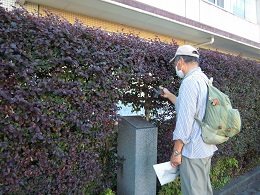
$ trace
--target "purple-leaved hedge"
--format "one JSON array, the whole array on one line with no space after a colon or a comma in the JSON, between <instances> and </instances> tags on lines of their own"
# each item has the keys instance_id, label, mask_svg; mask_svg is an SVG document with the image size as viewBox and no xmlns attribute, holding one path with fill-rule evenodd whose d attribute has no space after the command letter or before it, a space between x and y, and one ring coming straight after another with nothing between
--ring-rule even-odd
<instances>
[{"instance_id":1,"label":"purple-leaved hedge","mask_svg":"<svg viewBox=\"0 0 260 195\"><path fill-rule=\"evenodd\" d=\"M113 189L116 185L116 147L117 129L115 125L119 121L117 104L119 100L125 103L132 103L135 110L145 107L148 121L151 115L155 116L151 121L159 127L158 143L158 162L168 161L172 146L171 138L175 123L175 116L174 107L162 98L156 99L151 88L162 85L177 93L181 81L175 75L174 70L168 63L174 54L178 46L174 40L171 44L163 42L158 38L154 40L145 40L134 34L121 32L113 33L82 25L78 22L71 24L51 13L47 13L46 17L37 17L20 8L9 12L0 6L0 165L1 169L0 180L0 194L97 194L109 187ZM242 132L224 144L220 145L216 157L229 155L238 158L241 166L245 165L249 159L260 153L259 126L259 87L260 69L259 62L215 51L201 50L201 67L209 77L214 76L213 84L230 96L233 106L239 109L242 117ZM156 112L161 108L165 110L163 114Z\"/></svg>"}]
</instances>

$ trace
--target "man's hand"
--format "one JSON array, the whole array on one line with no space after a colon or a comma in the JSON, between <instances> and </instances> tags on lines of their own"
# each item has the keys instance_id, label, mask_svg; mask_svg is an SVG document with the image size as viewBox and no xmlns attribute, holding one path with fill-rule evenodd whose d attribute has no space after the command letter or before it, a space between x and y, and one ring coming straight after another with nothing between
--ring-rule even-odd
<instances>
[{"instance_id":1,"label":"man's hand","mask_svg":"<svg viewBox=\"0 0 260 195\"><path fill-rule=\"evenodd\" d=\"M159 89L162 90L163 93L160 95L165 98L169 98L172 94L168 89L161 86L159 86Z\"/></svg>"},{"instance_id":2,"label":"man's hand","mask_svg":"<svg viewBox=\"0 0 260 195\"><path fill-rule=\"evenodd\" d=\"M180 154L176 156L177 155L172 154L170 159L171 163L171 166L175 168L179 165L181 164L182 155Z\"/></svg>"},{"instance_id":3,"label":"man's hand","mask_svg":"<svg viewBox=\"0 0 260 195\"><path fill-rule=\"evenodd\" d=\"M174 105L176 101L176 96L169 91L168 89L161 86L159 86L159 90L160 88L163 92L163 94L161 94L161 97L168 98Z\"/></svg>"}]
</instances>

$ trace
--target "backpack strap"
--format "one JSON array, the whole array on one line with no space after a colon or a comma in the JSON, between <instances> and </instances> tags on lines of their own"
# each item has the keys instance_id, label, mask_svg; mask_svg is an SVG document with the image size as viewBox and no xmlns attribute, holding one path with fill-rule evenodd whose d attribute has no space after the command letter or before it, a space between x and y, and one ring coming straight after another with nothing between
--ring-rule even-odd
<instances>
[{"instance_id":1,"label":"backpack strap","mask_svg":"<svg viewBox=\"0 0 260 195\"><path fill-rule=\"evenodd\" d=\"M200 74L195 74L193 75L197 75L201 77L202 77L207 85L208 86L212 86L213 81L213 77L209 78L211 79L206 78Z\"/></svg>"},{"instance_id":2,"label":"backpack strap","mask_svg":"<svg viewBox=\"0 0 260 195\"><path fill-rule=\"evenodd\" d=\"M194 117L194 118L198 123L201 127L203 124L203 123L197 116L196 114Z\"/></svg>"},{"instance_id":3,"label":"backpack strap","mask_svg":"<svg viewBox=\"0 0 260 195\"><path fill-rule=\"evenodd\" d=\"M209 94L209 87L212 86L213 81L213 77L209 78L211 79L206 78L200 74L194 74L197 75L203 78L203 79L208 87L208 93L207 98ZM194 118L199 124L201 127L204 123L198 118L197 114L194 116ZM204 120L205 114L203 118L202 120Z\"/></svg>"}]
</instances>

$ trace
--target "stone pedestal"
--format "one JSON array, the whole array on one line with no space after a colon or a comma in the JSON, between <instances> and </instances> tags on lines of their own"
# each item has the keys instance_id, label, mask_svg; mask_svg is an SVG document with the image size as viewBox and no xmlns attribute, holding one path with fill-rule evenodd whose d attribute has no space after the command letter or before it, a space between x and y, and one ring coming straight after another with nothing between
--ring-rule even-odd
<instances>
[{"instance_id":1,"label":"stone pedestal","mask_svg":"<svg viewBox=\"0 0 260 195\"><path fill-rule=\"evenodd\" d=\"M152 124L148 122L140 116L128 116L122 117L119 122L118 137L118 160L117 185L117 195L156 195L156 175L154 170L153 165L157 163L157 137L158 129Z\"/></svg>"}]
</instances>

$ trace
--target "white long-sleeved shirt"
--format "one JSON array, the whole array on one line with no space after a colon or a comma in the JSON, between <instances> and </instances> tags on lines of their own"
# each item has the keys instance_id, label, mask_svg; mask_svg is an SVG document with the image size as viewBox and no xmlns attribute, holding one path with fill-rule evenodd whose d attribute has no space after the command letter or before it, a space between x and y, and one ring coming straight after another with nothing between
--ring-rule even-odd
<instances>
[{"instance_id":1,"label":"white long-sleeved shirt","mask_svg":"<svg viewBox=\"0 0 260 195\"><path fill-rule=\"evenodd\" d=\"M201 128L197 122L195 121L194 116L197 115L199 119L203 119L205 114L207 94L208 89L204 79L199 75L200 73L203 77L207 78L207 76L202 72L200 67L197 67L189 72L182 81L179 91L175 106L176 108L177 116L176 127L173 133L173 140L182 140L184 144L182 151L182 155L190 159L205 158L213 155L213 154L218 148L214 145L210 145L205 143L202 138L201 133Z\"/></svg>"}]
</instances>

